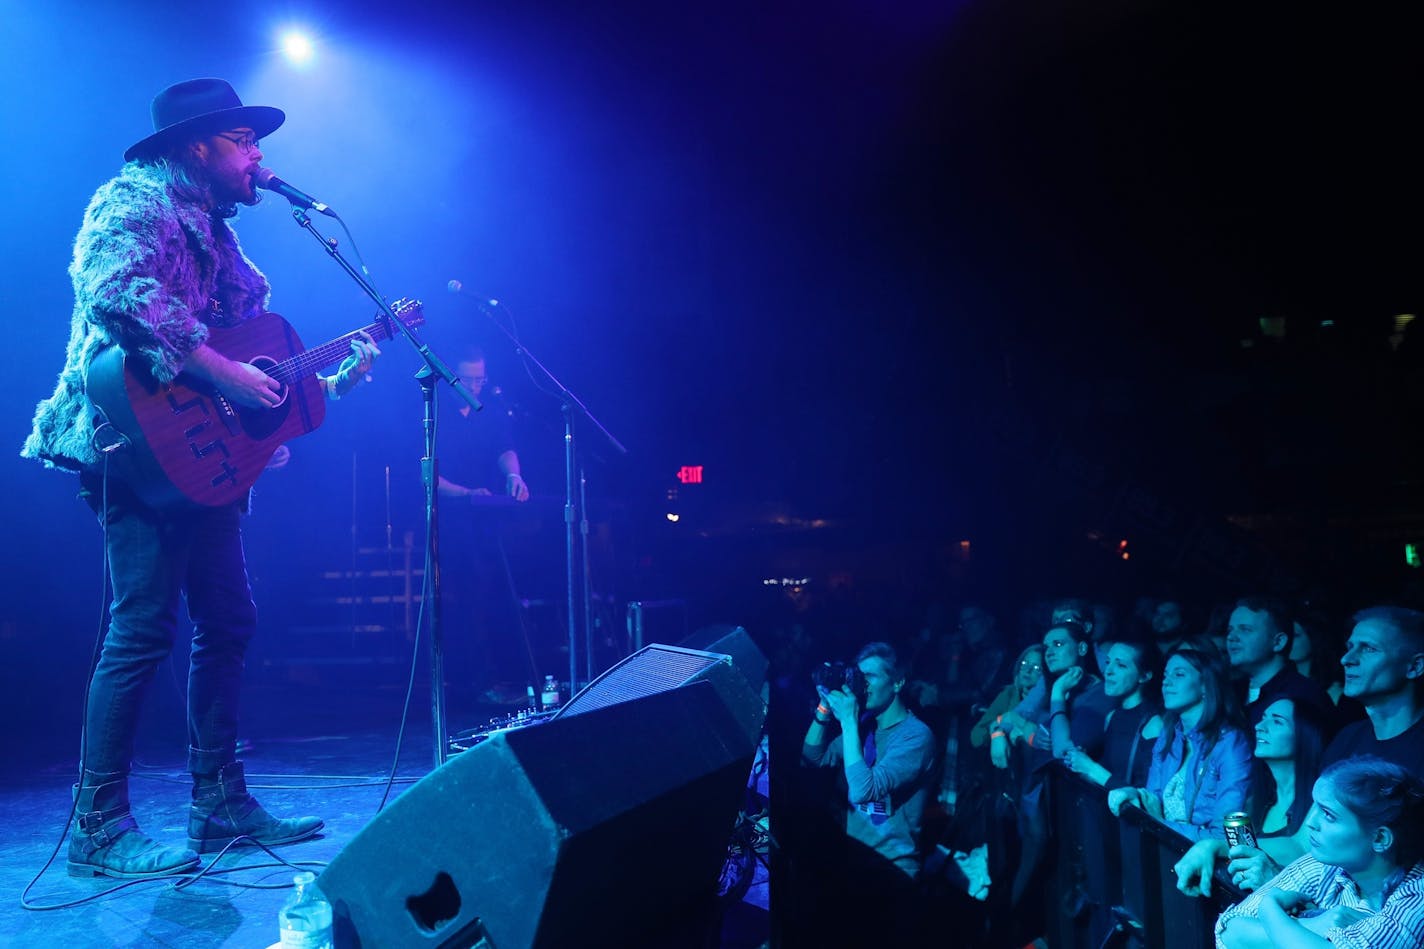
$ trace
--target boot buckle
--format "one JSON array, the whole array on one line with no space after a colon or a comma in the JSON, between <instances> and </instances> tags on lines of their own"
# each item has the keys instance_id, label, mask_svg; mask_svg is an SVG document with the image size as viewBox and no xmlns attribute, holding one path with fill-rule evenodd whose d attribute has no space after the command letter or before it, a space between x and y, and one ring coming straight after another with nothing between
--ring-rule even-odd
<instances>
[{"instance_id":1,"label":"boot buckle","mask_svg":"<svg viewBox=\"0 0 1424 949\"><path fill-rule=\"evenodd\" d=\"M136 827L137 823L131 814L125 814L117 821L112 819L117 816L111 812L95 811L80 816L78 820L79 829L88 838L88 842L95 850L110 846L123 833Z\"/></svg>"}]
</instances>

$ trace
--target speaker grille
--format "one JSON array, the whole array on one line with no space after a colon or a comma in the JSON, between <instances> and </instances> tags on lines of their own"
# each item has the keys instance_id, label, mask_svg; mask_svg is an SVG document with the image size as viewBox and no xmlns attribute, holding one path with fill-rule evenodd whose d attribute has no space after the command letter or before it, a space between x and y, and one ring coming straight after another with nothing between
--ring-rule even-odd
<instances>
[{"instance_id":1,"label":"speaker grille","mask_svg":"<svg viewBox=\"0 0 1424 949\"><path fill-rule=\"evenodd\" d=\"M595 679L555 714L554 718L568 717L678 688L687 683L706 675L709 670L719 665L731 666L731 658L726 655L658 644L654 644L636 652Z\"/></svg>"}]
</instances>

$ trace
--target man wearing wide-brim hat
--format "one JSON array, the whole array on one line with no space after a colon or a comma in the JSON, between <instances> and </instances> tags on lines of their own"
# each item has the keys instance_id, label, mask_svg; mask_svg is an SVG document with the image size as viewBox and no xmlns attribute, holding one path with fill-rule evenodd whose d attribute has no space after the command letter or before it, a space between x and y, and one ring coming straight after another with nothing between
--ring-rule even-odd
<instances>
[{"instance_id":1,"label":"man wearing wide-brim hat","mask_svg":"<svg viewBox=\"0 0 1424 949\"><path fill-rule=\"evenodd\" d=\"M240 204L256 204L253 179L263 157L257 141L280 128L286 116L277 108L244 105L227 81L204 77L165 88L152 102L153 132L127 149L121 173L99 188L87 208L69 269L76 296L66 362L53 395L40 403L22 455L79 475L83 495L102 520L114 595L109 629L88 692L82 746L82 770L68 855L70 874L141 878L192 870L203 853L244 837L269 845L308 839L323 827L318 818L274 819L248 793L236 749L239 684L246 647L257 626L238 525L242 504L157 510L109 473L102 448L124 444L86 393L86 373L96 355L117 344L126 360L162 384L182 373L207 384L235 405L259 409L279 403L282 386L257 367L227 358L207 344L210 329L263 315L269 298L269 283L242 251L229 221ZM141 702L153 675L174 645L181 596L194 625L189 683L189 769L195 777L187 846L164 846L141 831L129 807L128 780ZM363 339L326 387L336 396L360 382L377 351Z\"/></svg>"}]
</instances>

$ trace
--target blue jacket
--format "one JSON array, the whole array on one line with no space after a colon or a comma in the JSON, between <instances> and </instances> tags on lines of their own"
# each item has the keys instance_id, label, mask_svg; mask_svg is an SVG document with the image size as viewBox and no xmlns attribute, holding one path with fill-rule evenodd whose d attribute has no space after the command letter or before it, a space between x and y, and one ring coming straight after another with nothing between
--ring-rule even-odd
<instances>
[{"instance_id":1,"label":"blue jacket","mask_svg":"<svg viewBox=\"0 0 1424 949\"><path fill-rule=\"evenodd\" d=\"M1171 826L1192 840L1222 836L1222 819L1231 812L1244 810L1250 789L1252 747L1245 734L1238 729L1228 726L1222 730L1210 752L1203 758L1199 752L1205 745L1204 736L1195 729L1184 734L1194 750L1191 766L1185 777L1185 798L1188 816L1188 822L1166 821ZM1183 727L1179 721L1170 734L1164 731L1155 741L1146 789L1160 800L1167 782L1181 769L1186 752Z\"/></svg>"}]
</instances>

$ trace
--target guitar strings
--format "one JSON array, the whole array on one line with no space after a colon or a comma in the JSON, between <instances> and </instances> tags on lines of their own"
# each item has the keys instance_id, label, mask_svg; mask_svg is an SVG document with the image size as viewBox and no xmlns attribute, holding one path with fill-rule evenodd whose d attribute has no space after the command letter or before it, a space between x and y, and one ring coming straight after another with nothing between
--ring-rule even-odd
<instances>
[{"instance_id":1,"label":"guitar strings","mask_svg":"<svg viewBox=\"0 0 1424 949\"><path fill-rule=\"evenodd\" d=\"M380 324L372 324L362 330L350 333L334 341L296 355L276 365L268 374L286 384L301 379L325 366L338 361L350 350L351 342L360 336L360 332L367 332L374 340L382 340L386 337Z\"/></svg>"},{"instance_id":2,"label":"guitar strings","mask_svg":"<svg viewBox=\"0 0 1424 949\"><path fill-rule=\"evenodd\" d=\"M389 327L389 318L385 318L330 342L298 354L276 364L268 374L287 386L317 371L322 367L339 361L350 348L351 342L356 339L364 332L374 340L380 341L394 336ZM413 310L418 314L418 309L397 303L395 310L397 315L404 318Z\"/></svg>"}]
</instances>

